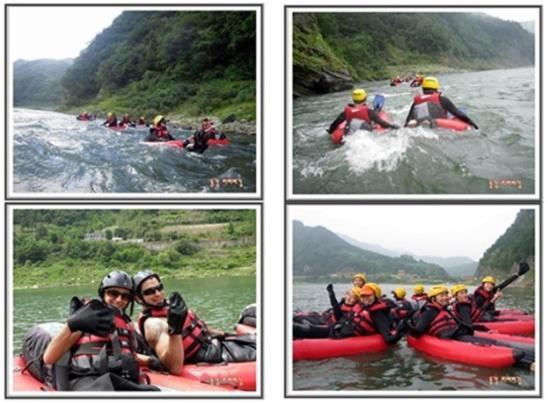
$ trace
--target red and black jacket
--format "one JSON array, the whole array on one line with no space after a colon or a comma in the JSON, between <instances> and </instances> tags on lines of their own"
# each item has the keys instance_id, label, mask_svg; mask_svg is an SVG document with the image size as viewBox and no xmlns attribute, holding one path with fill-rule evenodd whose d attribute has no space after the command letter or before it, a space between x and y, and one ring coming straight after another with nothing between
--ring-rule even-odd
<instances>
[{"instance_id":1,"label":"red and black jacket","mask_svg":"<svg viewBox=\"0 0 548 404\"><path fill-rule=\"evenodd\" d=\"M211 342L212 338L205 323L198 318L193 312L189 310L183 325L182 338L182 343L185 357L185 361L191 359L200 349L205 344ZM165 306L161 308L148 308L141 312L137 321L139 330L142 335L145 336L145 330L144 325L146 320L151 317L162 318L167 318L168 314L168 307Z\"/></svg>"},{"instance_id":2,"label":"red and black jacket","mask_svg":"<svg viewBox=\"0 0 548 404\"><path fill-rule=\"evenodd\" d=\"M426 333L433 336L440 337L445 336L447 332L452 332L458 329L458 325L456 321L446 308L435 302L425 304L427 308L432 308L438 310L438 314L429 325L429 327Z\"/></svg>"}]
</instances>

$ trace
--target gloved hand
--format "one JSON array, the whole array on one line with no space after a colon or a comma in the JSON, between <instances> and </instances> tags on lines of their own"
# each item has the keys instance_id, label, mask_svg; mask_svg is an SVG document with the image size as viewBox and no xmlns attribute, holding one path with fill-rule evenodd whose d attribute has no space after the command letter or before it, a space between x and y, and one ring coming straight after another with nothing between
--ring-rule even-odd
<instances>
[{"instance_id":1,"label":"gloved hand","mask_svg":"<svg viewBox=\"0 0 548 404\"><path fill-rule=\"evenodd\" d=\"M326 289L330 295L331 294L333 293L333 286L331 283L327 285Z\"/></svg>"},{"instance_id":2,"label":"gloved hand","mask_svg":"<svg viewBox=\"0 0 548 404\"><path fill-rule=\"evenodd\" d=\"M154 356L150 356L147 362L147 365L149 369L161 372L168 372L167 368L163 365L159 358L158 358Z\"/></svg>"},{"instance_id":3,"label":"gloved hand","mask_svg":"<svg viewBox=\"0 0 548 404\"><path fill-rule=\"evenodd\" d=\"M114 329L114 312L110 309L101 301L94 299L82 307L68 318L67 324L71 332L80 331L101 336L108 336Z\"/></svg>"},{"instance_id":4,"label":"gloved hand","mask_svg":"<svg viewBox=\"0 0 548 404\"><path fill-rule=\"evenodd\" d=\"M168 321L169 331L169 335L178 335L182 334L183 325L188 313L188 309L185 302L180 294L176 292L172 292L169 298Z\"/></svg>"},{"instance_id":5,"label":"gloved hand","mask_svg":"<svg viewBox=\"0 0 548 404\"><path fill-rule=\"evenodd\" d=\"M69 315L71 315L75 313L77 311L84 306L84 302L77 297L78 296L73 296L71 299L69 307Z\"/></svg>"}]
</instances>

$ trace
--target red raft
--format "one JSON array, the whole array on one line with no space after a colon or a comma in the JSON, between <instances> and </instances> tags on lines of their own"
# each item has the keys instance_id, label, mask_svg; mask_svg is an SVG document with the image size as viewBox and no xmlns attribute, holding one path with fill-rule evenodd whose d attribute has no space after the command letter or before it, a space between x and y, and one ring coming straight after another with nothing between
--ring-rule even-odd
<instances>
[{"instance_id":1,"label":"red raft","mask_svg":"<svg viewBox=\"0 0 548 404\"><path fill-rule=\"evenodd\" d=\"M517 335L533 335L535 332L535 323L534 319L521 320L517 319L518 320L485 322L479 323L474 323L475 326L479 326L478 329L482 331L486 330L489 331L494 331L502 334Z\"/></svg>"},{"instance_id":2,"label":"red raft","mask_svg":"<svg viewBox=\"0 0 548 404\"><path fill-rule=\"evenodd\" d=\"M503 368L511 366L517 363L512 348L497 346L486 346L453 340L443 339L427 335L417 338L408 335L407 340L408 344L415 349L426 354L437 358L459 363L494 368Z\"/></svg>"},{"instance_id":3,"label":"red raft","mask_svg":"<svg viewBox=\"0 0 548 404\"><path fill-rule=\"evenodd\" d=\"M113 126L109 126L108 128L113 131L118 132L120 132L126 129L127 129L128 126L125 124L121 124L119 125Z\"/></svg>"},{"instance_id":4,"label":"red raft","mask_svg":"<svg viewBox=\"0 0 548 404\"><path fill-rule=\"evenodd\" d=\"M244 362L242 363L233 363L184 365L182 375L176 376L144 369L145 373L149 376L151 384L171 390L193 392L209 392L233 390L256 391L256 362ZM20 355L14 358L13 383L13 389L18 392L29 391L53 391L54 389L34 378L30 373L21 371L25 368L25 361Z\"/></svg>"},{"instance_id":5,"label":"red raft","mask_svg":"<svg viewBox=\"0 0 548 404\"><path fill-rule=\"evenodd\" d=\"M458 118L453 117L447 119L439 118L433 120L433 127L438 128L448 129L459 132L467 131L473 128L467 123L458 119Z\"/></svg>"},{"instance_id":6,"label":"red raft","mask_svg":"<svg viewBox=\"0 0 548 404\"><path fill-rule=\"evenodd\" d=\"M338 125L331 133L331 139L334 144L343 144L345 135L346 120ZM379 125L374 123L373 128L373 132L383 132L387 130ZM383 111L378 113L379 117L385 121L389 122L389 118L387 114Z\"/></svg>"},{"instance_id":7,"label":"red raft","mask_svg":"<svg viewBox=\"0 0 548 404\"><path fill-rule=\"evenodd\" d=\"M140 142L140 143L152 146L163 146L175 148L180 148L184 149L184 145L183 140L179 139L180 140L174 140L162 142L150 142L144 141ZM208 146L227 146L230 144L230 140L227 138L222 139L208 139Z\"/></svg>"},{"instance_id":8,"label":"red raft","mask_svg":"<svg viewBox=\"0 0 548 404\"><path fill-rule=\"evenodd\" d=\"M306 360L316 360L337 357L360 355L370 353L381 352L387 350L389 346L380 334L374 334L376 335L352 337L340 339L329 339L325 338L319 339L303 339L293 340L293 361Z\"/></svg>"}]
</instances>

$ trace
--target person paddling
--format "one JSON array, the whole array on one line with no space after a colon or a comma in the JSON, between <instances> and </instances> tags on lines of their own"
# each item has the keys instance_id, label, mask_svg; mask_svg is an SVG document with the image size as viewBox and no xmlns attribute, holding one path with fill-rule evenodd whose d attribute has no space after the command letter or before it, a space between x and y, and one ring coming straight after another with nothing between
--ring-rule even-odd
<instances>
[{"instance_id":1,"label":"person paddling","mask_svg":"<svg viewBox=\"0 0 548 404\"><path fill-rule=\"evenodd\" d=\"M479 129L477 125L465 114L461 111L452 103L450 99L442 95L439 91L440 86L437 78L433 77L425 77L422 84L423 95L417 95L414 98L405 122L405 127L415 127L427 121L431 126L435 126L435 119L441 118L445 119L449 119L449 113L462 121L467 123L475 129Z\"/></svg>"},{"instance_id":2,"label":"person paddling","mask_svg":"<svg viewBox=\"0 0 548 404\"><path fill-rule=\"evenodd\" d=\"M347 122L347 128L346 132L354 132L358 130L373 130L373 125L377 124L386 129L398 129L399 127L383 120L377 111L368 107L366 103L367 97L367 92L363 89L359 88L352 91L352 99L353 103L348 104L335 120L331 124L327 131L331 134L343 121Z\"/></svg>"}]
</instances>

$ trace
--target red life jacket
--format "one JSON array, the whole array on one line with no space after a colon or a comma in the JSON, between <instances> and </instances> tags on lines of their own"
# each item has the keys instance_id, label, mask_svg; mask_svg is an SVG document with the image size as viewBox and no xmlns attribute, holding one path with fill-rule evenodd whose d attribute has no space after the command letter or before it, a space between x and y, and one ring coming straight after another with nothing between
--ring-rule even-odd
<instances>
[{"instance_id":1,"label":"red life jacket","mask_svg":"<svg viewBox=\"0 0 548 404\"><path fill-rule=\"evenodd\" d=\"M361 120L371 124L371 120L369 116L369 108L364 104L355 105L353 104L348 104L344 109L345 121L349 122L354 119Z\"/></svg>"},{"instance_id":2,"label":"red life jacket","mask_svg":"<svg viewBox=\"0 0 548 404\"><path fill-rule=\"evenodd\" d=\"M131 375L127 378L135 379L138 378L138 366L135 356L136 347L135 330L130 318L118 311L114 317L114 330L110 335L103 337L86 333L81 336L71 348L71 352L70 367L71 371L79 376L92 375L100 375L110 371L119 373L125 369L112 369L113 363L124 356L134 359L137 371L137 375Z\"/></svg>"},{"instance_id":3,"label":"red life jacket","mask_svg":"<svg viewBox=\"0 0 548 404\"><path fill-rule=\"evenodd\" d=\"M156 126L153 128L155 136L162 138L167 138L169 134L167 128L160 126Z\"/></svg>"},{"instance_id":4,"label":"red life jacket","mask_svg":"<svg viewBox=\"0 0 548 404\"><path fill-rule=\"evenodd\" d=\"M403 299L399 300L395 300L396 307L392 309L391 310L391 314L392 314L397 318L402 319L406 319L411 314L412 310L409 309L409 304L407 300L406 299Z\"/></svg>"},{"instance_id":5,"label":"red life jacket","mask_svg":"<svg viewBox=\"0 0 548 404\"><path fill-rule=\"evenodd\" d=\"M371 316L372 312L383 310L388 310L389 308L385 303L377 300L374 304L368 307L365 307L360 304L356 304L352 309L353 315L353 322L354 330L356 335L369 335L378 333Z\"/></svg>"},{"instance_id":6,"label":"red life jacket","mask_svg":"<svg viewBox=\"0 0 548 404\"><path fill-rule=\"evenodd\" d=\"M427 301L428 299L428 295L425 293L419 295L413 294L411 298L416 301L418 302L421 301Z\"/></svg>"},{"instance_id":7,"label":"red life jacket","mask_svg":"<svg viewBox=\"0 0 548 404\"><path fill-rule=\"evenodd\" d=\"M483 285L480 285L475 289L474 294L474 302L476 301L475 297L477 293L478 294L484 298L484 301L483 306L478 308L479 310L484 311L490 311L495 309L495 305L490 301L493 299L495 293L495 289L494 289L490 292L486 291L483 287Z\"/></svg>"},{"instance_id":8,"label":"red life jacket","mask_svg":"<svg viewBox=\"0 0 548 404\"><path fill-rule=\"evenodd\" d=\"M452 306L452 312L455 316L461 320L463 320L460 315L458 309L458 304L466 304L470 306L470 314L472 322L479 322L483 313L482 312L482 311L477 308L475 304L469 303L470 302L466 303L465 302L461 303L454 302L451 306Z\"/></svg>"},{"instance_id":9,"label":"red life jacket","mask_svg":"<svg viewBox=\"0 0 548 404\"><path fill-rule=\"evenodd\" d=\"M440 311L438 314L430 324L428 329L427 334L438 337L443 331L457 328L458 326L455 320L447 310L446 308L442 306L437 303L433 302L434 303L427 303L425 307L434 308Z\"/></svg>"},{"instance_id":10,"label":"red life jacket","mask_svg":"<svg viewBox=\"0 0 548 404\"><path fill-rule=\"evenodd\" d=\"M182 338L182 343L185 357L185 361L191 358L205 343L210 341L211 337L204 322L199 319L190 309L183 325ZM145 336L144 324L147 319L152 317L161 318L167 318L168 314L168 307L165 306L161 308L147 308L142 312L140 314L137 321L139 330L142 335Z\"/></svg>"},{"instance_id":11,"label":"red life jacket","mask_svg":"<svg viewBox=\"0 0 548 404\"><path fill-rule=\"evenodd\" d=\"M443 107L440 100L441 94L437 92L431 94L419 95L415 96L413 100L414 104L416 119L422 120L426 119L447 118L447 111Z\"/></svg>"}]
</instances>

